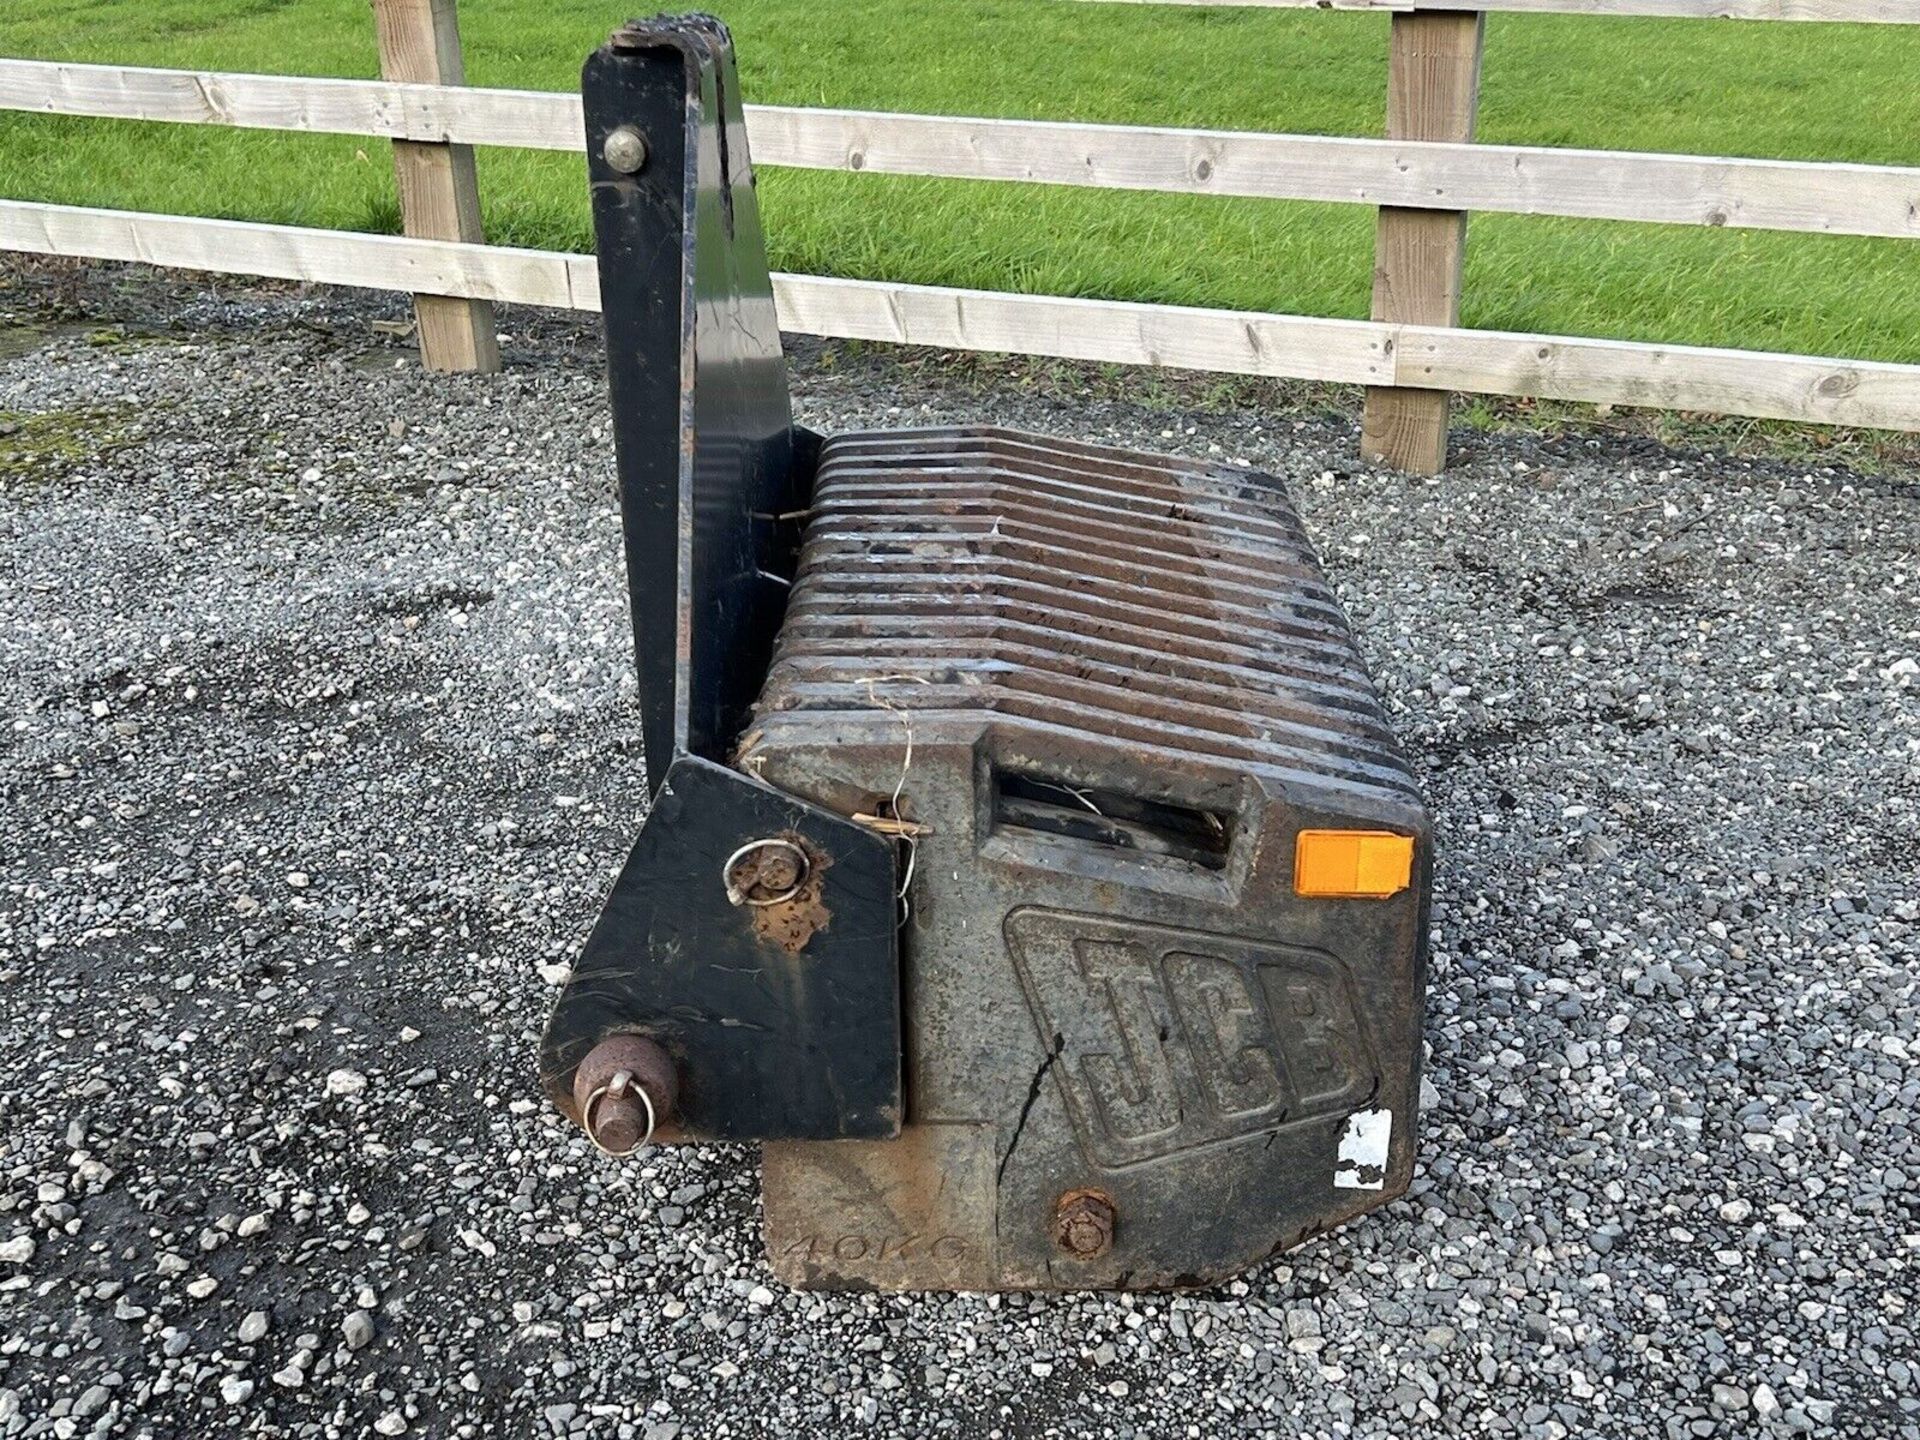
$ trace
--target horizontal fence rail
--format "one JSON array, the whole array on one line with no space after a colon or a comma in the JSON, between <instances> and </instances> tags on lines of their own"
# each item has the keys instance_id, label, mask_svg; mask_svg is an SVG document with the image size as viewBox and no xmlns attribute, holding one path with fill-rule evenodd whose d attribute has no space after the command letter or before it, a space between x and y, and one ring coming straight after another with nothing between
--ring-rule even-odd
<instances>
[{"instance_id":1,"label":"horizontal fence rail","mask_svg":"<svg viewBox=\"0 0 1920 1440\"><path fill-rule=\"evenodd\" d=\"M934 116L749 105L750 152L761 165L1230 196L1920 239L1920 168L1518 146L1399 141L1269 133ZM0 59L0 108L49 114L372 136L416 141L579 151L584 144L579 98L570 94L311 78L189 72Z\"/></svg>"},{"instance_id":2,"label":"horizontal fence rail","mask_svg":"<svg viewBox=\"0 0 1920 1440\"><path fill-rule=\"evenodd\" d=\"M1230 8L1310 9L1391 14L1425 11L1488 12L1693 19L1920 24L1915 0L1418 0L1417 7L1413 0L1089 0L1093 3L1143 3Z\"/></svg>"},{"instance_id":3,"label":"horizontal fence rail","mask_svg":"<svg viewBox=\"0 0 1920 1440\"><path fill-rule=\"evenodd\" d=\"M782 328L799 333L957 349L997 351L1361 385L1424 388L1738 414L1819 423L1920 431L1920 366L1651 344L1039 296L779 274L773 282ZM0 200L0 248L337 285L433 293L587 311L599 309L596 260L585 255Z\"/></svg>"},{"instance_id":4,"label":"horizontal fence rail","mask_svg":"<svg viewBox=\"0 0 1920 1440\"><path fill-rule=\"evenodd\" d=\"M581 150L584 146L581 100L577 94L335 78L189 71L0 58L0 108L47 114L383 137L415 141L554 150Z\"/></svg>"}]
</instances>

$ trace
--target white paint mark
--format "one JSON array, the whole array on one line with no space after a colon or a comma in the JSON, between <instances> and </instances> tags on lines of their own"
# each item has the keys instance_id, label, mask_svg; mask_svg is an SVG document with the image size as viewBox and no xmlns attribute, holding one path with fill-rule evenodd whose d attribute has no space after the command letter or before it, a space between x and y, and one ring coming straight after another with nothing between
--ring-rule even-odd
<instances>
[{"instance_id":1,"label":"white paint mark","mask_svg":"<svg viewBox=\"0 0 1920 1440\"><path fill-rule=\"evenodd\" d=\"M1333 1180L1335 1188L1367 1190L1381 1190L1384 1186L1392 1128L1392 1114L1389 1109L1361 1110L1349 1116L1340 1140Z\"/></svg>"}]
</instances>

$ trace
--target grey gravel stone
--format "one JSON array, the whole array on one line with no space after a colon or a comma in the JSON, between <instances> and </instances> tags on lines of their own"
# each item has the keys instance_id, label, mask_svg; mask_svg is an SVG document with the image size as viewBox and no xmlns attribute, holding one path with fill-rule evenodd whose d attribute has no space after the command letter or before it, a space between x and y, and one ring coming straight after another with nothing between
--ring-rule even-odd
<instances>
[{"instance_id":1,"label":"grey gravel stone","mask_svg":"<svg viewBox=\"0 0 1920 1440\"><path fill-rule=\"evenodd\" d=\"M904 1296L785 1292L763 1265L753 1149L673 1146L623 1164L601 1157L543 1101L534 1072L539 1027L641 819L644 788L600 356L590 323L505 310L503 376L425 376L395 333L405 299L257 288L7 259L0 260L0 735L0 1434L454 1435L683 1436L1279 1437L1820 1435L1915 1440L1920 1064L1920 479L1895 455L1878 473L1841 468L1849 441L1753 460L1563 424L1543 435L1460 429L1450 472L1424 481L1359 468L1351 404L1280 388L796 343L797 415L818 429L984 420L1264 467L1287 479L1349 611L1437 819L1438 850L1418 1176L1407 1198L1198 1295Z\"/></svg>"}]
</instances>

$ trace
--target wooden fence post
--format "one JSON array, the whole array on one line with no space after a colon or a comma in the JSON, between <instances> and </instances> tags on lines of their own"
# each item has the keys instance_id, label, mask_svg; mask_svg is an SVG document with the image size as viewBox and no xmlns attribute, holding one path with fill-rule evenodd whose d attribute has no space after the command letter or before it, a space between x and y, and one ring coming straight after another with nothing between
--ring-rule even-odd
<instances>
[{"instance_id":1,"label":"wooden fence post","mask_svg":"<svg viewBox=\"0 0 1920 1440\"><path fill-rule=\"evenodd\" d=\"M469 145L393 141L396 180L404 232L409 237L479 243L484 240L473 151ZM465 83L455 0L372 0L383 79L392 81L453 85ZM492 305L484 300L416 294L413 301L423 367L438 371L498 371L500 362Z\"/></svg>"},{"instance_id":2,"label":"wooden fence post","mask_svg":"<svg viewBox=\"0 0 1920 1440\"><path fill-rule=\"evenodd\" d=\"M1475 12L1401 12L1392 16L1387 124L1389 139L1460 142L1474 138L1484 26L1483 16ZM1467 218L1466 212L1382 207L1379 212L1373 280L1372 317L1378 321L1447 326L1458 324ZM1445 464L1449 394L1438 390L1378 387L1367 390L1362 431L1363 460L1421 474L1436 474Z\"/></svg>"}]
</instances>

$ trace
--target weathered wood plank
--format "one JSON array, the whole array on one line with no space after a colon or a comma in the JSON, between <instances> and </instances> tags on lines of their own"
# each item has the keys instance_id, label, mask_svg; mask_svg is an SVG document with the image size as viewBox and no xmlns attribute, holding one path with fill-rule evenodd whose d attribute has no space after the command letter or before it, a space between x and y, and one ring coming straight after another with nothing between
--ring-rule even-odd
<instances>
[{"instance_id":1,"label":"weathered wood plank","mask_svg":"<svg viewBox=\"0 0 1920 1440\"><path fill-rule=\"evenodd\" d=\"M0 108L40 113L305 132L377 136L423 142L566 150L581 150L584 135L578 94L355 79L190 71L0 58Z\"/></svg>"},{"instance_id":2,"label":"weathered wood plank","mask_svg":"<svg viewBox=\"0 0 1920 1440\"><path fill-rule=\"evenodd\" d=\"M0 250L137 262L178 269L405 292L417 292L559 308L598 310L598 289L592 257L513 248L137 212L129 212L0 200Z\"/></svg>"},{"instance_id":3,"label":"weathered wood plank","mask_svg":"<svg viewBox=\"0 0 1920 1440\"><path fill-rule=\"evenodd\" d=\"M1394 370L1383 330L1362 322L910 285L776 274L773 286L783 328L803 333L951 348L1360 384L1389 378Z\"/></svg>"},{"instance_id":4,"label":"weathered wood plank","mask_svg":"<svg viewBox=\"0 0 1920 1440\"><path fill-rule=\"evenodd\" d=\"M1920 168L1512 146L909 115L749 106L749 136L756 164L1435 209L1477 210L1736 228L1758 228L1920 238Z\"/></svg>"},{"instance_id":5,"label":"weathered wood plank","mask_svg":"<svg viewBox=\"0 0 1920 1440\"><path fill-rule=\"evenodd\" d=\"M1920 366L1733 350L1488 331L1401 326L1394 333L1395 379L1401 385L1431 384L1462 392L1556 399L1905 431L1920 430Z\"/></svg>"},{"instance_id":6,"label":"weathered wood plank","mask_svg":"<svg viewBox=\"0 0 1920 1440\"><path fill-rule=\"evenodd\" d=\"M1397 15L1392 19L1387 117L1390 140L1470 142L1476 121L1485 22L1479 13L1427 12ZM1371 312L1373 320L1450 327L1458 323L1467 225L1466 212L1382 207L1378 219ZM1418 474L1433 474L1444 468L1449 397L1443 390L1375 387L1366 395L1361 438L1362 459Z\"/></svg>"},{"instance_id":7,"label":"weathered wood plank","mask_svg":"<svg viewBox=\"0 0 1920 1440\"><path fill-rule=\"evenodd\" d=\"M403 226L408 237L477 243L484 239L473 149L467 145L397 140L393 142L395 173ZM372 0L383 78L394 81L454 87L464 83L455 0ZM422 364L429 370L491 372L500 369L500 356L491 304L468 297L415 294L414 303Z\"/></svg>"},{"instance_id":8,"label":"weathered wood plank","mask_svg":"<svg viewBox=\"0 0 1920 1440\"><path fill-rule=\"evenodd\" d=\"M1920 239L1920 168L1512 146L1498 146L749 106L749 139L757 164L1176 192L1891 237ZM292 77L202 73L0 59L0 109L575 151L584 143L577 95Z\"/></svg>"},{"instance_id":9,"label":"weathered wood plank","mask_svg":"<svg viewBox=\"0 0 1920 1440\"><path fill-rule=\"evenodd\" d=\"M1727 350L1007 294L778 274L774 288L784 328L800 333L1366 385L1370 383L1756 416L1803 422L1920 431L1920 366ZM186 269L595 311L599 304L595 262L591 256L0 200L0 250L140 262Z\"/></svg>"}]
</instances>

